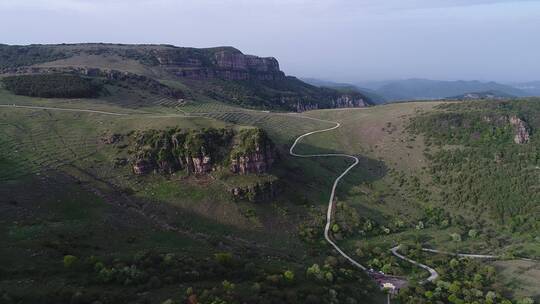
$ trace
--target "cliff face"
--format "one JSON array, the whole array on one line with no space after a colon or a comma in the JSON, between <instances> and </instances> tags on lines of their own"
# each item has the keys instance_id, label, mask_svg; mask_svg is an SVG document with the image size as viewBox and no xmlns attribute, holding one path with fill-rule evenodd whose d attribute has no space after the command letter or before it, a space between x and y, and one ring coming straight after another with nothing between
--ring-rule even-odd
<instances>
[{"instance_id":1,"label":"cliff face","mask_svg":"<svg viewBox=\"0 0 540 304\"><path fill-rule=\"evenodd\" d=\"M268 171L276 158L276 152L273 144L264 131L257 129L246 129L236 133L231 130L221 129L189 130L172 129L164 131L147 131L135 135L135 143L132 148L132 162L134 174L141 175L156 172L170 174L183 169L192 174L206 174L221 167L225 167L230 163L230 171L235 174L264 173Z\"/></svg>"},{"instance_id":2,"label":"cliff face","mask_svg":"<svg viewBox=\"0 0 540 304\"><path fill-rule=\"evenodd\" d=\"M201 80L217 78L227 80L276 80L285 78L285 74L280 70L278 61L274 58L270 57L264 58L251 55L246 55L235 49L231 48L226 48L218 51L191 52L185 55L185 49L170 49L152 52L152 53L161 68L178 77Z\"/></svg>"},{"instance_id":3,"label":"cliff face","mask_svg":"<svg viewBox=\"0 0 540 304\"><path fill-rule=\"evenodd\" d=\"M518 116L514 115L510 116L504 115L494 116L484 116L482 119L486 122L492 123L498 125L510 124L514 131L514 142L517 144L525 144L529 142L530 138L530 128L526 122Z\"/></svg>"},{"instance_id":4,"label":"cliff face","mask_svg":"<svg viewBox=\"0 0 540 304\"><path fill-rule=\"evenodd\" d=\"M331 103L330 105L326 104L322 104L315 102L304 103L299 101L296 102L295 108L296 112L302 112L314 110L322 108L357 108L366 107L370 105L363 96L358 95L346 94L342 94L330 99Z\"/></svg>"},{"instance_id":5,"label":"cliff face","mask_svg":"<svg viewBox=\"0 0 540 304\"><path fill-rule=\"evenodd\" d=\"M333 101L333 107L336 108L350 108L363 107L367 107L368 105L364 97L360 96L356 96L348 94L344 94L346 95L339 96L336 100Z\"/></svg>"},{"instance_id":6,"label":"cliff face","mask_svg":"<svg viewBox=\"0 0 540 304\"><path fill-rule=\"evenodd\" d=\"M273 143L261 129L245 129L240 132L239 137L239 143L233 150L231 154L231 172L239 174L258 173L264 173L268 171L274 162L276 157L276 152Z\"/></svg>"},{"instance_id":7,"label":"cliff face","mask_svg":"<svg viewBox=\"0 0 540 304\"><path fill-rule=\"evenodd\" d=\"M529 128L525 121L516 116L511 116L509 119L510 124L513 126L515 133L514 142L517 144L524 144L529 142L530 137Z\"/></svg>"}]
</instances>

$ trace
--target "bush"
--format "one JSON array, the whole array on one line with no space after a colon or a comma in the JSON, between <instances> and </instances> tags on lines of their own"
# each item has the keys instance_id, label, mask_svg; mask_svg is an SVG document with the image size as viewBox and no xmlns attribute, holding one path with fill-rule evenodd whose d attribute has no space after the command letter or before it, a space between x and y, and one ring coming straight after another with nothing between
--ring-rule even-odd
<instances>
[{"instance_id":1,"label":"bush","mask_svg":"<svg viewBox=\"0 0 540 304\"><path fill-rule=\"evenodd\" d=\"M64 267L69 268L71 268L78 260L79 259L75 256L71 255L66 255L65 257L64 255L63 261Z\"/></svg>"},{"instance_id":2,"label":"bush","mask_svg":"<svg viewBox=\"0 0 540 304\"><path fill-rule=\"evenodd\" d=\"M291 282L294 280L294 272L293 272L289 270L288 270L284 272L283 276L286 281Z\"/></svg>"},{"instance_id":3,"label":"bush","mask_svg":"<svg viewBox=\"0 0 540 304\"><path fill-rule=\"evenodd\" d=\"M231 264L232 264L233 257L231 253L217 253L214 255L215 261L222 265L227 266Z\"/></svg>"}]
</instances>

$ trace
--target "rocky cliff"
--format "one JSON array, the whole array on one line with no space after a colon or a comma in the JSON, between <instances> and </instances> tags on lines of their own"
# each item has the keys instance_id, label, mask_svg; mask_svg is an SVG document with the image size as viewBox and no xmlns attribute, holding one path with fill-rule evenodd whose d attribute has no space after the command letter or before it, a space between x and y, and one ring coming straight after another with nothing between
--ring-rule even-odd
<instances>
[{"instance_id":1,"label":"rocky cliff","mask_svg":"<svg viewBox=\"0 0 540 304\"><path fill-rule=\"evenodd\" d=\"M231 172L239 174L258 173L264 173L268 171L274 162L277 154L274 145L263 130L259 129L246 129L239 132L239 143L234 148L231 154L231 164L230 166Z\"/></svg>"},{"instance_id":2,"label":"rocky cliff","mask_svg":"<svg viewBox=\"0 0 540 304\"><path fill-rule=\"evenodd\" d=\"M131 148L133 172L138 175L142 175L154 172L170 174L182 169L191 174L205 174L218 169L229 167L231 172L236 174L265 173L270 169L276 158L277 153L272 142L261 129L246 129L236 132L230 129L183 130L174 128L167 130L158 131L152 130L134 134Z\"/></svg>"},{"instance_id":3,"label":"rocky cliff","mask_svg":"<svg viewBox=\"0 0 540 304\"><path fill-rule=\"evenodd\" d=\"M525 121L520 118L516 116L511 116L509 119L510 124L513 126L515 134L514 141L517 144L524 144L529 142L530 136L529 126L527 125Z\"/></svg>"},{"instance_id":4,"label":"rocky cliff","mask_svg":"<svg viewBox=\"0 0 540 304\"><path fill-rule=\"evenodd\" d=\"M512 115L508 116L509 115L487 116L487 115L482 117L482 120L496 125L506 125L510 124L512 126L514 133L514 142L517 144L525 144L529 142L530 138L530 128L526 122L522 119L516 115Z\"/></svg>"}]
</instances>

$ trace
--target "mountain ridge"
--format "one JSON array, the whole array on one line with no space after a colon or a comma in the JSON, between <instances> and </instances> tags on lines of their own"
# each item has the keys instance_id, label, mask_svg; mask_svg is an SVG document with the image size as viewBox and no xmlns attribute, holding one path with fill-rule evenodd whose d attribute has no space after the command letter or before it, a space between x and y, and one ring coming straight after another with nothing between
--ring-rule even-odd
<instances>
[{"instance_id":1,"label":"mountain ridge","mask_svg":"<svg viewBox=\"0 0 540 304\"><path fill-rule=\"evenodd\" d=\"M369 98L359 92L342 92L329 88L320 88L303 82L295 77L286 75L280 68L278 60L273 57L262 57L245 54L233 47L223 46L208 48L199 48L183 47L161 44L157 45L149 44L140 45L122 44L87 43L83 44L56 44L20 46L0 45L0 76L61 73L78 74L87 77L99 77L116 74L111 81L128 78L128 86L134 85L140 76L163 83L168 82L182 88L182 96L194 102L207 99L238 105L243 107L295 111L299 112L311 109L346 107L365 107L371 104Z\"/></svg>"}]
</instances>

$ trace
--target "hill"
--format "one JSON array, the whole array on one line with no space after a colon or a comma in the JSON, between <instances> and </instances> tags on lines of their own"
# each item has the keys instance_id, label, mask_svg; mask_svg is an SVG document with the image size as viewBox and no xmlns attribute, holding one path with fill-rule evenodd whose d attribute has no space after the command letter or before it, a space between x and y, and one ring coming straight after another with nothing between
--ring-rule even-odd
<instances>
[{"instance_id":1,"label":"hill","mask_svg":"<svg viewBox=\"0 0 540 304\"><path fill-rule=\"evenodd\" d=\"M494 82L466 81L442 81L422 79L410 79L406 80L400 80L366 84L377 93L392 101L418 100L441 99L465 94L473 92L481 92L492 91L518 97L529 96L526 92L508 85L501 84Z\"/></svg>"},{"instance_id":2,"label":"hill","mask_svg":"<svg viewBox=\"0 0 540 304\"><path fill-rule=\"evenodd\" d=\"M385 98L378 94L373 90L357 86L352 84L346 83L340 83L324 80L313 78L302 78L302 82L303 81L310 84L315 86L322 87L338 89L347 89L359 92L365 96L374 104L381 104L386 102Z\"/></svg>"},{"instance_id":3,"label":"hill","mask_svg":"<svg viewBox=\"0 0 540 304\"><path fill-rule=\"evenodd\" d=\"M484 99L499 100L505 100L515 98L517 97L515 96L501 92L493 91L486 91L484 92L474 92L463 94L456 96L449 97L446 99L453 100L480 100Z\"/></svg>"},{"instance_id":4,"label":"hill","mask_svg":"<svg viewBox=\"0 0 540 304\"><path fill-rule=\"evenodd\" d=\"M540 96L540 81L532 81L530 82L519 83L515 83L509 84L512 86L527 93L530 96Z\"/></svg>"},{"instance_id":5,"label":"hill","mask_svg":"<svg viewBox=\"0 0 540 304\"><path fill-rule=\"evenodd\" d=\"M333 89L312 86L282 72L276 59L271 57L264 58L245 54L232 47L220 47L199 49L162 45L79 44L62 44L60 45L39 45L17 46L0 45L0 75L51 74L73 74L102 80L108 88L109 95L108 100L118 102L129 99L132 106L140 106L155 100L166 98L180 99L184 102L204 99L218 101L245 107L294 111L322 108L357 107L369 106L370 100L359 92L352 92L345 94Z\"/></svg>"}]
</instances>

